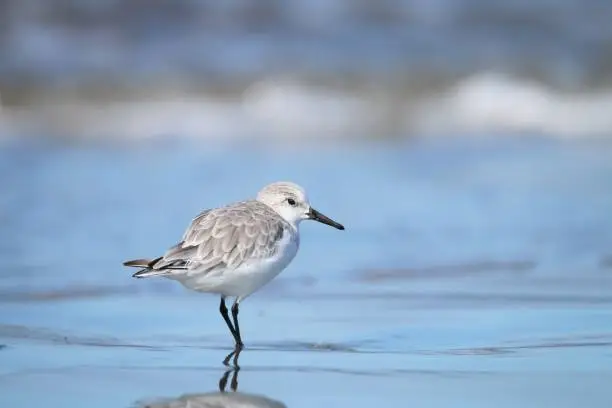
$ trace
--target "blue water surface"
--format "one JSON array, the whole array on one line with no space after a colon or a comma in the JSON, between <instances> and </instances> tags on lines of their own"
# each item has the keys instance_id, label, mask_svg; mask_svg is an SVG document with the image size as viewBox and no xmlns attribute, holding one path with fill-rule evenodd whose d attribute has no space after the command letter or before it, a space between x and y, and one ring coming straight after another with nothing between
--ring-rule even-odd
<instances>
[{"instance_id":1,"label":"blue water surface","mask_svg":"<svg viewBox=\"0 0 612 408\"><path fill-rule=\"evenodd\" d=\"M600 142L558 142L530 139L458 140L371 143L354 145L321 144L296 147L239 146L216 148L195 144L155 144L145 147L70 145L17 142L0 147L0 257L0 401L3 406L123 407L172 402L195 404L196 398L218 398L220 406L234 406L241 397L262 408L279 402L291 407L345 406L496 407L608 407L612 405L612 201L612 144ZM165 279L134 280L121 264L126 259L158 255L178 240L192 217L202 209L253 196L262 185L275 180L292 180L306 186L313 206L346 226L344 233L313 222L303 222L300 253L290 267L274 281L242 304L240 318L246 348L240 356L237 393L217 393L226 368L221 363L233 343L219 315L217 296L192 293Z\"/></svg>"}]
</instances>

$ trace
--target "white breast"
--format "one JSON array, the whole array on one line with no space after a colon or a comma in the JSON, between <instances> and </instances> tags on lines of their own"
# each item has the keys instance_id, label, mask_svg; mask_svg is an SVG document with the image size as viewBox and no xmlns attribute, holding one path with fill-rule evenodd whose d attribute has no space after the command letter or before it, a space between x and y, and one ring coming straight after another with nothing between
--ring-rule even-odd
<instances>
[{"instance_id":1,"label":"white breast","mask_svg":"<svg viewBox=\"0 0 612 408\"><path fill-rule=\"evenodd\" d=\"M235 281L240 280L241 283L237 285L242 287L241 293L233 296L240 296L244 298L265 285L283 271L290 263L294 258L297 253L299 246L299 235L293 231L287 229L279 243L277 249L272 257L265 259L254 260L239 268L233 271L232 275L236 275Z\"/></svg>"},{"instance_id":2,"label":"white breast","mask_svg":"<svg viewBox=\"0 0 612 408\"><path fill-rule=\"evenodd\" d=\"M299 248L299 236L296 230L287 229L277 244L276 250L272 256L268 258L253 259L246 262L236 269L225 270L220 273L191 276L187 279L177 279L190 289L203 292L218 293L225 296L245 298L269 282L284 270L294 258Z\"/></svg>"}]
</instances>

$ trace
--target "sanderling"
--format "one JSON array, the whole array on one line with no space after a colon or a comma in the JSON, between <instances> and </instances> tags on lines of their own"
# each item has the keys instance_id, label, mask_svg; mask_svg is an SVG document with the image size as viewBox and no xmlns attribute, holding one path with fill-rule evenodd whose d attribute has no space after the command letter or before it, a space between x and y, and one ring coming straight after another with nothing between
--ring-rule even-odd
<instances>
[{"instance_id":1,"label":"sanderling","mask_svg":"<svg viewBox=\"0 0 612 408\"><path fill-rule=\"evenodd\" d=\"M311 207L305 191L302 187L290 182L277 182L264 187L254 200L248 200L213 209L204 210L191 223L179 243L172 247L162 256L155 259L140 259L123 262L125 266L142 267L132 276L138 278L161 276L178 281L189 289L201 292L221 294L219 310L235 341L236 351L243 348L238 321L239 303L266 284L284 270L296 255L299 245L299 225L302 220L312 219L343 231L344 227ZM226 297L236 298L231 309L234 324L230 320L225 302Z\"/></svg>"}]
</instances>

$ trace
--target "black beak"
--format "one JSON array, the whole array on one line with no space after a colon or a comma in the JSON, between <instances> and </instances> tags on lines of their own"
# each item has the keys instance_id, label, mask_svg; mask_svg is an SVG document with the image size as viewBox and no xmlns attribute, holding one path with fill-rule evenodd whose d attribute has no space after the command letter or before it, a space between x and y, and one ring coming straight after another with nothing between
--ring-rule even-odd
<instances>
[{"instance_id":1,"label":"black beak","mask_svg":"<svg viewBox=\"0 0 612 408\"><path fill-rule=\"evenodd\" d=\"M343 225L334 221L326 216L322 214L313 208L310 208L309 212L308 213L309 219L315 220L324 224L326 224L340 230L344 230L345 229Z\"/></svg>"}]
</instances>

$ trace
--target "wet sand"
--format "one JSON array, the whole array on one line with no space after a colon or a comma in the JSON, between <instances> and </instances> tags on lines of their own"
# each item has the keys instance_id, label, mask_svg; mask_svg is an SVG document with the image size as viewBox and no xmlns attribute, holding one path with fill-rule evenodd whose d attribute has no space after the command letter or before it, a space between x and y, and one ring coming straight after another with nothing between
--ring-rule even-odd
<instances>
[{"instance_id":1,"label":"wet sand","mask_svg":"<svg viewBox=\"0 0 612 408\"><path fill-rule=\"evenodd\" d=\"M458 145L454 148L416 147L326 156L319 152L273 162L265 154L240 161L241 165L261 169L264 163L273 163L269 169L251 173L239 183L230 172L213 173L229 185L208 184L187 201L172 200L186 185L201 184L223 160L223 154L179 150L150 152L173 163L155 165L126 153L85 149L25 150L26 159L5 152L1 162L19 171L1 180L12 188L1 198L4 232L0 237L0 254L5 261L0 273L0 399L3 406L123 407L202 406L214 399L219 406L292 407L348 406L491 407L612 407L612 275L608 264L611 249L609 180L612 166L604 149L533 146L483 150ZM203 203L216 204L243 196L245 190L272 174L284 173L288 167L314 187L313 203L348 226L343 236L314 225L304 226L302 248L294 264L274 282L242 304L240 319L246 347L238 361L241 370L228 372L223 363L233 344L218 311L217 297L189 293L175 283L161 279L135 281L121 265L121 260L163 250ZM168 192L146 204L126 193L134 184L149 190L162 183ZM384 158L367 171L358 165L371 156ZM376 192L360 190L356 186L376 186ZM316 181L327 174L326 184Z\"/></svg>"},{"instance_id":2,"label":"wet sand","mask_svg":"<svg viewBox=\"0 0 612 408\"><path fill-rule=\"evenodd\" d=\"M221 362L231 350L231 339L216 312L216 298L186 294L100 294L86 298L79 296L32 302L28 300L3 303L4 324L0 328L3 366L0 370L0 393L6 406L32 406L44 402L59 406L205 406L211 398L221 406L241 406L243 399L256 407L290 406L305 407L328 405L364 407L379 404L433 406L505 406L606 407L612 400L607 385L612 379L612 331L608 330L612 315L612 298L573 299L567 286L565 296L516 297L431 291L428 295L423 280L410 282L421 296L393 293L376 285L353 282L351 293L335 292L343 285L321 294L317 285L310 288L289 279L282 289L266 291L244 303L241 318L247 347L238 358L239 372L228 370ZM430 277L426 285L459 286L482 278L467 274L450 278ZM608 287L612 282L609 276L598 283ZM234 394L231 385L235 374L238 394ZM523 281L526 277L513 275L508 281Z\"/></svg>"}]
</instances>

